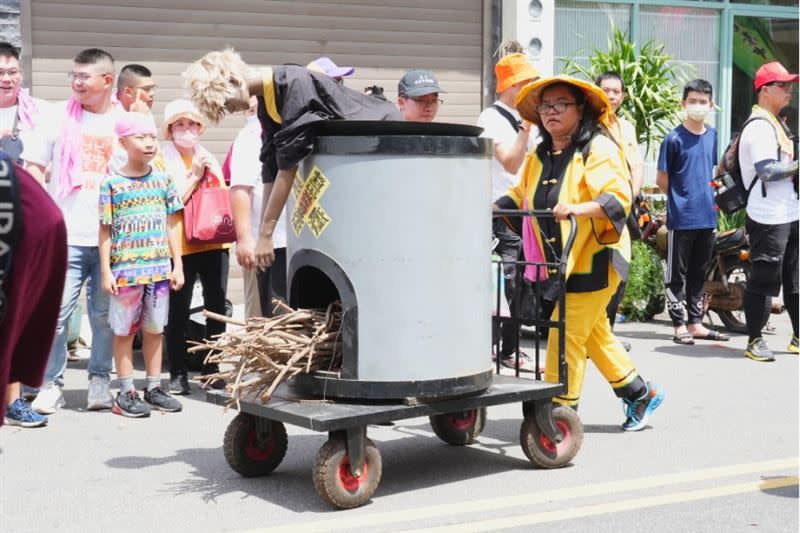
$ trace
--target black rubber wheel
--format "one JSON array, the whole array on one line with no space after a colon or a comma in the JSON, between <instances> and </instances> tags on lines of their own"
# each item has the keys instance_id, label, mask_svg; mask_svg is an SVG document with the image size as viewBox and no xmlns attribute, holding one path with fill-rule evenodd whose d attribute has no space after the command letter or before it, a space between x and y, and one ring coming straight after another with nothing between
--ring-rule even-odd
<instances>
[{"instance_id":1,"label":"black rubber wheel","mask_svg":"<svg viewBox=\"0 0 800 533\"><path fill-rule=\"evenodd\" d=\"M720 311L714 310L727 330L734 333L744 334L748 333L743 306L741 309L733 311ZM743 292L749 278L751 268L749 262L739 262L726 269L725 276L729 284L735 284L740 286ZM771 300L767 297L766 306L764 312L765 322L769 317L769 308L771 305ZM719 275L715 275L715 281L721 281Z\"/></svg>"},{"instance_id":2,"label":"black rubber wheel","mask_svg":"<svg viewBox=\"0 0 800 533\"><path fill-rule=\"evenodd\" d=\"M579 451L583 441L583 426L576 412L568 406L558 406L553 408L553 416L555 424L564 436L562 442L557 444L543 434L537 423L533 413L522 421L520 432L520 444L525 454L532 463L539 467L548 469L559 468L569 464Z\"/></svg>"},{"instance_id":3,"label":"black rubber wheel","mask_svg":"<svg viewBox=\"0 0 800 533\"><path fill-rule=\"evenodd\" d=\"M261 447L259 446L256 431L256 421L254 416L240 412L231 422L226 431L224 438L223 450L226 460L232 469L244 477L253 477L266 475L270 473L280 464L284 457L288 446L287 432L283 423L275 421L264 421L271 425L270 435Z\"/></svg>"},{"instance_id":4,"label":"black rubber wheel","mask_svg":"<svg viewBox=\"0 0 800 533\"><path fill-rule=\"evenodd\" d=\"M429 417L431 427L436 435L445 442L452 445L465 445L473 443L482 432L485 427L486 419L486 408L480 408L460 412L435 415Z\"/></svg>"},{"instance_id":5,"label":"black rubber wheel","mask_svg":"<svg viewBox=\"0 0 800 533\"><path fill-rule=\"evenodd\" d=\"M382 460L378 449L369 438L366 443L365 460L361 475L357 477L352 475L344 439L338 438L331 438L319 450L316 457L312 473L314 486L322 500L334 507L340 509L346 509L358 507L366 503L371 497L379 485L382 474Z\"/></svg>"}]
</instances>

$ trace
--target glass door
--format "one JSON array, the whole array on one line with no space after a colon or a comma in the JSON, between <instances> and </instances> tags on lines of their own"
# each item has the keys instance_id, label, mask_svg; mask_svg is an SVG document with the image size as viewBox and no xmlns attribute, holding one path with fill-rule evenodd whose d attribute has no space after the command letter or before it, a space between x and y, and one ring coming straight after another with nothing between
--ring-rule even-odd
<instances>
[{"instance_id":1,"label":"glass door","mask_svg":"<svg viewBox=\"0 0 800 533\"><path fill-rule=\"evenodd\" d=\"M798 19L760 17L736 15L733 20L731 119L730 128L731 133L738 132L741 126L748 117L756 100L753 84L755 73L762 64L773 61L777 61L784 65L790 73L798 73ZM783 118L796 135L798 131L798 92L795 87L791 104L782 112Z\"/></svg>"}]
</instances>

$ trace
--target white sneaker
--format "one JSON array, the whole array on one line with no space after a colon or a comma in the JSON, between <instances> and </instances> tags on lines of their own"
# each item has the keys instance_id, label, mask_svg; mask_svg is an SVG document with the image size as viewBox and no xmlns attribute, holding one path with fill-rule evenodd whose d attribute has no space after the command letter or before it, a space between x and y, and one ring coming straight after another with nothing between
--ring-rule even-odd
<instances>
[{"instance_id":1,"label":"white sneaker","mask_svg":"<svg viewBox=\"0 0 800 533\"><path fill-rule=\"evenodd\" d=\"M38 394L31 404L32 409L38 413L48 415L52 414L58 409L64 406L65 402L61 388L55 382L49 381L40 390Z\"/></svg>"},{"instance_id":2,"label":"white sneaker","mask_svg":"<svg viewBox=\"0 0 800 533\"><path fill-rule=\"evenodd\" d=\"M111 409L114 403L114 399L109 389L109 378L104 378L97 376L93 376L89 385L87 397L87 411Z\"/></svg>"}]
</instances>

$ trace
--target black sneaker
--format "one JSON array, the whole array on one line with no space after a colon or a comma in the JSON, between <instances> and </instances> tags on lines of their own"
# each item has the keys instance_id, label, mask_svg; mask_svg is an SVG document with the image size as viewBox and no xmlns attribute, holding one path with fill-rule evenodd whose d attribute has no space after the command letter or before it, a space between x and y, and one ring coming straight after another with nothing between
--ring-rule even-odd
<instances>
[{"instance_id":1,"label":"black sneaker","mask_svg":"<svg viewBox=\"0 0 800 533\"><path fill-rule=\"evenodd\" d=\"M188 395L192 392L190 388L187 374L183 373L176 376L170 377L169 390L169 394L180 395Z\"/></svg>"},{"instance_id":2,"label":"black sneaker","mask_svg":"<svg viewBox=\"0 0 800 533\"><path fill-rule=\"evenodd\" d=\"M747 348L744 355L752 360L760 362L770 362L775 361L774 355L768 347L762 337L759 337L748 344Z\"/></svg>"},{"instance_id":3,"label":"black sneaker","mask_svg":"<svg viewBox=\"0 0 800 533\"><path fill-rule=\"evenodd\" d=\"M118 393L112 408L112 412L119 415L136 418L150 416L150 407L145 403L141 399L136 391L132 389L128 391Z\"/></svg>"},{"instance_id":4,"label":"black sneaker","mask_svg":"<svg viewBox=\"0 0 800 533\"><path fill-rule=\"evenodd\" d=\"M145 390L144 395L145 401L157 409L166 412L178 412L182 410L182 404L170 395L163 391L161 387L157 387L151 390Z\"/></svg>"}]
</instances>

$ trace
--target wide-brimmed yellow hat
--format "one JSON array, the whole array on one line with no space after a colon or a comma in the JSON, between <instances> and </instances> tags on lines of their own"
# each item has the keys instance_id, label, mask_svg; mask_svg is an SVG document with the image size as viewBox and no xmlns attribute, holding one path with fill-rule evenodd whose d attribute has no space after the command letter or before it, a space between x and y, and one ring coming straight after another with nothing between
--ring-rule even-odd
<instances>
[{"instance_id":1,"label":"wide-brimmed yellow hat","mask_svg":"<svg viewBox=\"0 0 800 533\"><path fill-rule=\"evenodd\" d=\"M546 88L557 83L566 83L577 87L586 95L587 104L597 112L600 122L609 123L609 116L612 112L612 107L604 91L592 83L566 75L558 75L537 80L523 87L516 99L516 108L522 117L537 125L541 125L540 115L537 110L541 102L541 95Z\"/></svg>"}]
</instances>

